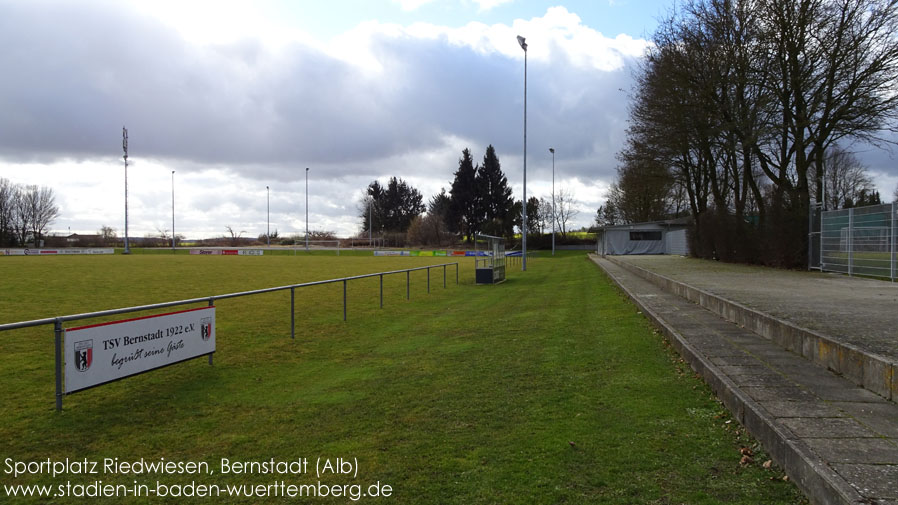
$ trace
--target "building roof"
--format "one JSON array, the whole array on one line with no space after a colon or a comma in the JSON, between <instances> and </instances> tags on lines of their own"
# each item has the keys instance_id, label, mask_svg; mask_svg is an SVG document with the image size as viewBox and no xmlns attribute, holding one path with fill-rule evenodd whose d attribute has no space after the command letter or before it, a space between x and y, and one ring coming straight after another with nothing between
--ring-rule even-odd
<instances>
[{"instance_id":1,"label":"building roof","mask_svg":"<svg viewBox=\"0 0 898 505\"><path fill-rule=\"evenodd\" d=\"M685 216L679 218L664 220L616 225L602 227L598 230L631 229L639 227L644 227L648 225L655 225L660 228L669 228L673 227L680 228L684 228L690 226L693 220L691 216Z\"/></svg>"}]
</instances>

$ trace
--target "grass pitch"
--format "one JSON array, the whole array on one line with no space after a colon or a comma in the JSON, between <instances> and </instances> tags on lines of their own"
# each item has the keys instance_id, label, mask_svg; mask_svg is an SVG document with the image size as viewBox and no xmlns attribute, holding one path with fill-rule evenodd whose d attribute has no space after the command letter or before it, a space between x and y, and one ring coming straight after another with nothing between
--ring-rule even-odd
<instances>
[{"instance_id":1,"label":"grass pitch","mask_svg":"<svg viewBox=\"0 0 898 505\"><path fill-rule=\"evenodd\" d=\"M53 343L51 326L0 333L0 485L81 483L171 485L207 484L228 485L315 484L368 486L377 482L392 487L390 498L359 498L387 503L793 503L803 499L778 471L760 468L764 455L634 308L580 252L529 261L527 274L510 268L508 282L497 286L473 286L473 260L461 259L460 286L449 268L444 291L441 271L431 271L431 293L427 295L425 272L412 272L411 302L405 300L405 274L385 278L383 309L378 308L378 279L349 283L349 321L342 322L342 284L297 290L297 339L289 339L289 292L217 302L217 349L214 367L201 358L65 397L64 412L54 412ZM447 258L380 258L343 256L203 257L180 255L116 256L112 257L0 258L0 323L224 293L453 261ZM28 474L14 478L6 472L7 457L15 461L136 459L208 463L213 474L65 475ZM309 460L309 474L221 474L222 457L232 461ZM211 498L107 498L107 503L249 503L294 501L298 499L220 496ZM357 460L358 476L314 474L317 457ZM0 486L0 503L46 503L47 499L9 498ZM743 445L754 449L756 464L739 465ZM350 503L351 497L300 499L312 503ZM84 498L55 498L53 503L77 503Z\"/></svg>"}]
</instances>

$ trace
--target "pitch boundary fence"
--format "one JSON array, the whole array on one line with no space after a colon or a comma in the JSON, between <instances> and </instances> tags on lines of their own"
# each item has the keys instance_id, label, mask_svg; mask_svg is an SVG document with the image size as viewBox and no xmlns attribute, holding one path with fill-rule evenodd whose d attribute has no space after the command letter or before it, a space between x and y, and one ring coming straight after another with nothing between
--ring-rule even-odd
<instances>
[{"instance_id":1,"label":"pitch boundary fence","mask_svg":"<svg viewBox=\"0 0 898 505\"><path fill-rule=\"evenodd\" d=\"M62 374L63 358L62 353L63 323L73 321L167 308L176 306L206 303L211 307L218 300L234 298L290 290L291 328L291 339L295 339L295 289L343 282L343 320L347 321L347 285L349 281L376 277L380 278L379 293L380 308L383 308L383 280L384 276L406 273L406 299L410 300L411 271L427 270L427 293L430 293L431 283L431 269L442 269L443 288L447 288L447 267L455 265L455 284L459 283L459 273L458 262L420 267L324 280L218 295L114 309L10 323L0 324L0 332L44 325L54 325L55 349L56 401L56 410L62 410ZM207 356L212 365L212 353Z\"/></svg>"},{"instance_id":2,"label":"pitch boundary fence","mask_svg":"<svg viewBox=\"0 0 898 505\"><path fill-rule=\"evenodd\" d=\"M898 201L888 204L824 211L818 206L812 207L809 229L809 268L854 275L861 275L898 280L898 207Z\"/></svg>"}]
</instances>

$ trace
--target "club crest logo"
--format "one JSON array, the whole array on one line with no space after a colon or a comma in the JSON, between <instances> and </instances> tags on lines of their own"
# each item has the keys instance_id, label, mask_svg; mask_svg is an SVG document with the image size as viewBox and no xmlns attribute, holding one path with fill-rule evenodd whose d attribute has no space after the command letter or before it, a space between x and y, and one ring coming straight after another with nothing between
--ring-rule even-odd
<instances>
[{"instance_id":1,"label":"club crest logo","mask_svg":"<svg viewBox=\"0 0 898 505\"><path fill-rule=\"evenodd\" d=\"M200 327L201 331L201 337L203 341L207 341L210 339L212 331L212 318L202 318Z\"/></svg>"},{"instance_id":2,"label":"club crest logo","mask_svg":"<svg viewBox=\"0 0 898 505\"><path fill-rule=\"evenodd\" d=\"M87 340L83 341L78 341L74 343L74 350L75 368L80 372L84 372L88 370L92 363L92 340Z\"/></svg>"}]
</instances>

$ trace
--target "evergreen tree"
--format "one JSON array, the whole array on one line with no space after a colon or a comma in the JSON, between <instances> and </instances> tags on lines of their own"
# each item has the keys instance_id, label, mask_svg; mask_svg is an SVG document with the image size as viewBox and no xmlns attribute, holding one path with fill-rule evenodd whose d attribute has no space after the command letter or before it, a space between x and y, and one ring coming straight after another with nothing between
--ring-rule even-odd
<instances>
[{"instance_id":1,"label":"evergreen tree","mask_svg":"<svg viewBox=\"0 0 898 505\"><path fill-rule=\"evenodd\" d=\"M510 237L513 233L514 220L512 214L513 199L511 189L508 185L507 179L501 169L500 163L493 146L489 145L483 159L483 164L478 167L475 184L479 195L480 213L485 224L485 231L491 234Z\"/></svg>"},{"instance_id":2,"label":"evergreen tree","mask_svg":"<svg viewBox=\"0 0 898 505\"><path fill-rule=\"evenodd\" d=\"M435 216L448 227L448 219L450 215L451 197L446 193L445 188L441 188L441 192L439 194L433 195L428 203L428 215Z\"/></svg>"},{"instance_id":3,"label":"evergreen tree","mask_svg":"<svg viewBox=\"0 0 898 505\"><path fill-rule=\"evenodd\" d=\"M479 233L482 222L480 211L479 194L476 187L477 181L477 173L474 167L470 150L465 148L458 163L458 169L455 173L450 193L449 217L448 221L450 231L461 233L468 241L472 241L475 233Z\"/></svg>"},{"instance_id":4,"label":"evergreen tree","mask_svg":"<svg viewBox=\"0 0 898 505\"><path fill-rule=\"evenodd\" d=\"M371 225L369 221L369 213L373 221L375 231L398 232L405 232L414 218L424 212L425 208L422 195L417 189L407 184L404 180L391 177L386 187L381 186L376 180L369 185L366 191L366 197L359 209L363 221L362 225L363 231L367 231ZM369 212L369 204L371 208Z\"/></svg>"}]
</instances>

